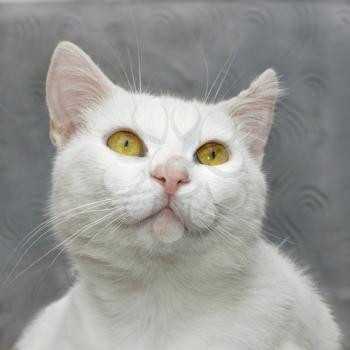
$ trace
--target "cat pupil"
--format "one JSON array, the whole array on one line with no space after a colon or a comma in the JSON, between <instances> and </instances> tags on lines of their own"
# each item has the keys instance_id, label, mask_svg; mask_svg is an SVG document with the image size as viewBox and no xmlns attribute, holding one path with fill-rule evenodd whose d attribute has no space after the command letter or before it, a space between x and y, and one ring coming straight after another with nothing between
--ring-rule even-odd
<instances>
[{"instance_id":1,"label":"cat pupil","mask_svg":"<svg viewBox=\"0 0 350 350\"><path fill-rule=\"evenodd\" d=\"M216 154L214 150L212 152L212 159L215 159L216 158Z\"/></svg>"},{"instance_id":2,"label":"cat pupil","mask_svg":"<svg viewBox=\"0 0 350 350\"><path fill-rule=\"evenodd\" d=\"M129 141L127 138L124 143L124 148L127 148L129 143Z\"/></svg>"}]
</instances>

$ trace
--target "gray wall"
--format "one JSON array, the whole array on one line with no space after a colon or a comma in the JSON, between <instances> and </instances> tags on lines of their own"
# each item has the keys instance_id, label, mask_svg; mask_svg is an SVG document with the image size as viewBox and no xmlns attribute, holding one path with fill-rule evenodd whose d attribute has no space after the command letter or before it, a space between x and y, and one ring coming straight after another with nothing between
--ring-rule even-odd
<instances>
[{"instance_id":1,"label":"gray wall","mask_svg":"<svg viewBox=\"0 0 350 350\"><path fill-rule=\"evenodd\" d=\"M270 186L270 196L265 234L309 270L321 287L344 331L348 334L346 349L350 350L350 185L349 181L350 123L350 7L344 3L307 1L207 2L143 2L137 3L36 3L0 4L0 282L8 281L0 290L0 350L6 350L35 311L64 292L70 279L63 253L54 261L60 250L56 250L39 260L55 244L50 233L28 239L18 251L14 250L22 238L45 219L51 167L54 150L48 139L48 115L44 100L44 83L50 55L59 40L68 39L81 45L103 68L113 80L127 87L124 70L132 84L131 64L137 81L138 43L142 56L142 83L154 92L168 91L187 97L202 97L206 87L206 64L211 84L231 53L234 59L216 99L236 94L267 67L273 66L282 77L288 94L278 105L276 123L268 144L265 167ZM222 76L212 89L215 93Z\"/></svg>"}]
</instances>

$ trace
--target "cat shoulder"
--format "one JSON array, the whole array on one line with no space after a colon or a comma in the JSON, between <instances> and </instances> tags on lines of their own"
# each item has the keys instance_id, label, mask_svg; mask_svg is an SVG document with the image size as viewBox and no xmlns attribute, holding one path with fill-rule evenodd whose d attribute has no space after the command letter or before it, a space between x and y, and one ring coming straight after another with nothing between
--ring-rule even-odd
<instances>
[{"instance_id":1,"label":"cat shoulder","mask_svg":"<svg viewBox=\"0 0 350 350\"><path fill-rule=\"evenodd\" d=\"M24 330L19 340L16 344L13 350L29 350L27 349L45 350L49 349L54 350L58 349L62 350L66 350L70 349L61 344L62 340L57 340L58 337L60 326L64 320L65 311L69 304L70 300L70 294L69 291L66 295L44 308L43 310L39 311L35 318Z\"/></svg>"}]
</instances>

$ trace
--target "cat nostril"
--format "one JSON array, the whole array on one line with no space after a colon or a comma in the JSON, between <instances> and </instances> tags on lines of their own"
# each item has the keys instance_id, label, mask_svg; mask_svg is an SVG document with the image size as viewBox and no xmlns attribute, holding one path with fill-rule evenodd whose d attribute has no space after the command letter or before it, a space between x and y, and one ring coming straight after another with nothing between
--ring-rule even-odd
<instances>
[{"instance_id":1,"label":"cat nostril","mask_svg":"<svg viewBox=\"0 0 350 350\"><path fill-rule=\"evenodd\" d=\"M164 176L160 176L154 175L154 179L155 178L160 181L165 183L166 181L165 177Z\"/></svg>"},{"instance_id":2,"label":"cat nostril","mask_svg":"<svg viewBox=\"0 0 350 350\"><path fill-rule=\"evenodd\" d=\"M182 175L184 176L180 178L178 182L179 183L183 184L191 181L190 180L190 179L187 172L185 172L187 173Z\"/></svg>"},{"instance_id":3,"label":"cat nostril","mask_svg":"<svg viewBox=\"0 0 350 350\"><path fill-rule=\"evenodd\" d=\"M156 179L163 183L172 182L177 183L175 184L187 183L190 181L188 175L180 176L169 176L167 177L155 174L151 175Z\"/></svg>"}]
</instances>

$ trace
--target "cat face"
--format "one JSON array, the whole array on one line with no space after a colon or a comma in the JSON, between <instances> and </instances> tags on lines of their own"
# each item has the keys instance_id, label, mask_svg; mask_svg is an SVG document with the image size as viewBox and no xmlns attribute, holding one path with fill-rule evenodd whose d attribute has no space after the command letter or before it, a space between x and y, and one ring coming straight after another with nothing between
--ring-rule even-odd
<instances>
[{"instance_id":1,"label":"cat face","mask_svg":"<svg viewBox=\"0 0 350 350\"><path fill-rule=\"evenodd\" d=\"M264 210L265 194L265 182L260 167L264 148L272 122L273 110L278 90L276 76L272 70L268 70L252 83L249 88L233 99L215 104L207 104L196 101L188 101L168 96L154 96L143 93L131 93L111 83L85 53L71 43L60 43L53 56L47 82L47 98L51 120L51 139L58 149L53 176L52 206L54 216L63 217L56 225L56 230L65 240L66 245L80 253L100 248L100 254L113 253L117 247L136 247L154 252L194 248L207 242L241 242L251 240L260 225Z\"/></svg>"}]
</instances>

